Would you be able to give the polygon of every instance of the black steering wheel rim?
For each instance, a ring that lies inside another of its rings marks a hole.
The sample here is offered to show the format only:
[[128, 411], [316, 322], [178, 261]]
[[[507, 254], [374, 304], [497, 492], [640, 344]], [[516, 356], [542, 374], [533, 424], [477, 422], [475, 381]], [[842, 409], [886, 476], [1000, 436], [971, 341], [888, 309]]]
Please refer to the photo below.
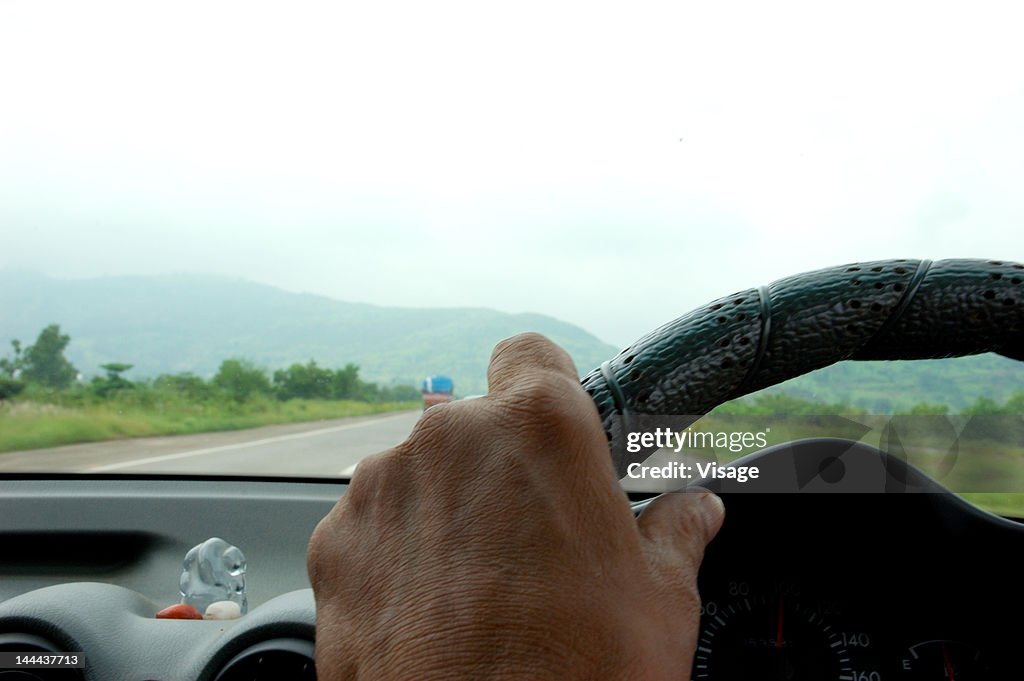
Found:
[[622, 478], [629, 464], [644, 459], [649, 452], [628, 453], [625, 446], [624, 418], [633, 415], [703, 415], [721, 403], [843, 360], [896, 360], [953, 357], [992, 352], [1024, 361], [1024, 264], [1000, 260], [955, 259], [938, 261], [902, 259], [848, 264], [795, 275], [758, 288], [747, 289], [708, 303], [644, 336], [584, 378], [583, 385], [596, 403], [608, 439], [616, 471]]

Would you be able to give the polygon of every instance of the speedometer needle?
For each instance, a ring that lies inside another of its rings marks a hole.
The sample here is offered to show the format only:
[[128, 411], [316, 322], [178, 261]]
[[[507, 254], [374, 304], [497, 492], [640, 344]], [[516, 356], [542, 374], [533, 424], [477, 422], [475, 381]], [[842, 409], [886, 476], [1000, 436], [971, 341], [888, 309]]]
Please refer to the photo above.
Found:
[[783, 602], [783, 598], [780, 596], [778, 604], [777, 631], [775, 643], [775, 647], [780, 650], [783, 646], [783, 624], [784, 620], [783, 615], [784, 607]]

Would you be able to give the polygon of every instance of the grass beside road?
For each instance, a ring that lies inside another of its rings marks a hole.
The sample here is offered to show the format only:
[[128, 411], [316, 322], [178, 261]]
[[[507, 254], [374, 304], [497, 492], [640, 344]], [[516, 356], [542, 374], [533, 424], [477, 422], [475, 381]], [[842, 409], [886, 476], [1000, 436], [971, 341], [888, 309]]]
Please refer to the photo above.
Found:
[[995, 514], [1018, 519], [1024, 519], [1024, 493], [963, 493], [959, 495], [973, 504]]
[[73, 405], [50, 404], [27, 401], [0, 404], [0, 452], [35, 449], [78, 443], [160, 435], [185, 434], [243, 429], [275, 424], [324, 420], [420, 408], [420, 402], [398, 402], [370, 403], [358, 401], [310, 400], [289, 400], [284, 402], [268, 398], [251, 400], [243, 403], [224, 402], [196, 403], [174, 400], [152, 404], [108, 403]]
[[[857, 414], [846, 417], [834, 414], [810, 415], [759, 415], [718, 413], [704, 417], [693, 426], [694, 430], [734, 433], [767, 431], [769, 445], [810, 437], [840, 437], [864, 442], [902, 458], [973, 504], [996, 514], [1024, 519], [1024, 439], [1020, 417], [1005, 415], [967, 417], [939, 415], [882, 416]], [[693, 450], [691, 454], [724, 462], [733, 460], [753, 451], [756, 447], [737, 452], [725, 450]]]

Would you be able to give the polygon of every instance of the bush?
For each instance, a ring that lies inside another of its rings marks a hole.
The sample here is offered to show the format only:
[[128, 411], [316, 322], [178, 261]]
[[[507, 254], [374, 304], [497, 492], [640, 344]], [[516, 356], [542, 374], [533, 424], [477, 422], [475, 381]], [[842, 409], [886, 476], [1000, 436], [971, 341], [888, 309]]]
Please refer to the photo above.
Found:
[[244, 402], [257, 395], [266, 395], [271, 394], [272, 390], [271, 384], [265, 372], [248, 360], [238, 359], [229, 359], [222, 362], [217, 373], [212, 380], [213, 385], [225, 392], [234, 400], [239, 403]]
[[25, 384], [18, 380], [11, 378], [0, 376], [0, 401], [9, 399], [21, 393], [25, 388]]
[[999, 404], [990, 398], [982, 396], [977, 398], [970, 406], [963, 411], [963, 415], [980, 416], [988, 416], [1001, 414], [1003, 411]]
[[922, 402], [914, 405], [910, 410], [910, 415], [946, 415], [949, 411], [949, 407], [944, 404], [937, 404]]
[[132, 382], [124, 378], [121, 374], [131, 369], [133, 365], [124, 363], [108, 363], [100, 366], [108, 373], [104, 378], [96, 377], [91, 382], [91, 388], [95, 394], [103, 398], [106, 398], [119, 391], [130, 390], [135, 387]]
[[175, 374], [162, 374], [153, 381], [153, 388], [160, 392], [168, 392], [193, 402], [210, 400], [213, 392], [212, 386], [198, 376], [189, 372]]
[[275, 371], [273, 375], [274, 390], [277, 397], [282, 400], [287, 400], [296, 398], [309, 399], [329, 399], [335, 397], [335, 379], [334, 372], [325, 368], [318, 367], [315, 361], [311, 360], [305, 365], [296, 363], [286, 369]]

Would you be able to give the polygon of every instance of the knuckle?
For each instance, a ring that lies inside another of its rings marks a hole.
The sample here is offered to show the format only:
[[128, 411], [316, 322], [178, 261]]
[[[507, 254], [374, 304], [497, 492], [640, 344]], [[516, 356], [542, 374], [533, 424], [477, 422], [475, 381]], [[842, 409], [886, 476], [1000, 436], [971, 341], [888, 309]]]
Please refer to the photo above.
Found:
[[496, 358], [501, 355], [510, 352], [515, 352], [532, 353], [536, 351], [544, 351], [549, 349], [554, 344], [544, 336], [536, 332], [525, 332], [502, 340], [495, 347], [491, 357]]
[[571, 425], [575, 426], [580, 415], [578, 410], [579, 400], [579, 385], [562, 376], [546, 372], [533, 372], [529, 376], [525, 376], [515, 390], [508, 395], [507, 403], [519, 413], [536, 422], [542, 427], [559, 429]]
[[493, 386], [514, 388], [524, 373], [533, 370], [545, 370], [553, 373], [577, 375], [576, 368], [569, 354], [562, 348], [544, 336], [537, 333], [529, 332], [503, 340], [496, 345], [492, 354], [488, 374], [489, 383]]
[[389, 488], [391, 478], [395, 474], [394, 455], [393, 449], [365, 457], [358, 464], [347, 487], [329, 517], [343, 518], [350, 514], [359, 515], [379, 496], [380, 490]]
[[396, 448], [401, 453], [412, 453], [425, 442], [430, 442], [432, 446], [440, 446], [450, 441], [454, 432], [459, 426], [459, 422], [465, 418], [465, 407], [468, 403], [454, 402], [440, 405], [436, 405], [426, 410], [420, 418], [409, 437]]
[[393, 449], [365, 457], [357, 467], [348, 486], [332, 509], [317, 525], [311, 535], [307, 550], [308, 573], [312, 584], [321, 584], [334, 578], [347, 558], [348, 552], [340, 549], [349, 546], [359, 537], [360, 529], [379, 520], [380, 506], [388, 504], [387, 491], [393, 487], [392, 482], [398, 469]]
[[311, 536], [307, 549], [307, 570], [311, 585], [315, 588], [330, 581], [337, 567], [337, 559], [339, 555], [338, 546], [342, 545], [345, 540], [345, 524], [339, 521], [337, 514], [338, 505], [329, 514], [318, 523]]
[[321, 583], [323, 561], [323, 557], [325, 553], [324, 545], [327, 540], [325, 538], [326, 530], [323, 528], [326, 518], [318, 523], [311, 536], [307, 551], [307, 568], [310, 582], [314, 587]]

